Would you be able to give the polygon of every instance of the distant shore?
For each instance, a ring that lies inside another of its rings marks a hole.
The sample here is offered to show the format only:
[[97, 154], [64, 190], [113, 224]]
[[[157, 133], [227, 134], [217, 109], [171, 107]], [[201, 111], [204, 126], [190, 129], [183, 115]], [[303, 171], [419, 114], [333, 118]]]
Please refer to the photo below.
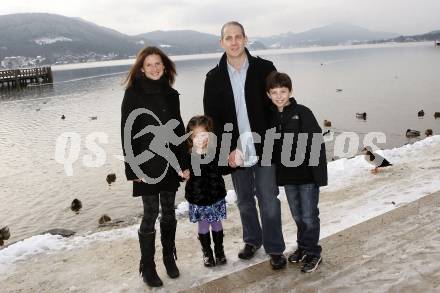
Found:
[[[424, 42], [397, 43], [393, 42], [374, 44], [339, 45], [335, 46], [323, 46], [305, 47], [281, 49], [270, 49], [250, 51], [255, 55], [268, 56], [278, 54], [305, 53], [310, 52], [320, 52], [342, 50], [368, 49], [392, 47], [419, 46], [424, 46], [429, 44], [433, 45], [433, 42], [422, 41]], [[59, 65], [52, 65], [53, 72], [60, 71], [80, 69], [101, 67], [122, 66], [129, 66], [134, 63], [134, 59], [122, 59], [118, 60], [102, 61], [97, 62], [79, 63], [75, 63]], [[213, 53], [178, 55], [170, 56], [173, 61], [199, 60], [210, 59], [218, 59], [222, 54], [222, 52], [215, 52]]]

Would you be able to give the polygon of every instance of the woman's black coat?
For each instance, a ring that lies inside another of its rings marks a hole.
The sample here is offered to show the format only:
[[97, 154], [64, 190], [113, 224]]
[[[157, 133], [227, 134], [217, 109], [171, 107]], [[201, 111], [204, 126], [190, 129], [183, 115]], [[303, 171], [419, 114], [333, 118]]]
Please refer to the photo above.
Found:
[[[137, 77], [131, 86], [126, 89], [121, 108], [121, 134], [123, 153], [125, 157], [126, 153], [126, 147], [124, 143], [124, 128], [128, 117], [133, 110], [145, 108], [149, 110], [155, 114], [162, 124], [166, 124], [170, 119], [177, 119], [180, 123], [175, 129], [175, 134], [180, 137], [185, 134], [185, 130], [180, 111], [179, 93], [170, 86], [165, 76], [158, 80], [151, 80], [143, 75]], [[159, 182], [155, 184], [149, 184], [142, 182], [133, 182], [133, 196], [157, 195], [161, 191], [177, 191], [180, 181], [176, 171], [169, 165], [168, 170], [164, 178]], [[140, 114], [134, 121], [130, 136], [134, 157], [149, 149], [149, 146], [154, 136], [151, 132], [133, 140], [133, 137], [148, 125], [159, 125], [159, 122], [153, 116], [146, 114]], [[163, 174], [167, 165], [167, 160], [156, 154], [154, 157], [141, 164], [140, 168], [144, 174], [151, 178], [157, 178]], [[169, 144], [169, 148], [176, 156], [182, 170], [188, 169], [188, 161], [186, 157], [186, 151], [185, 142], [177, 146]], [[129, 163], [125, 162], [125, 172], [128, 180], [139, 179], [132, 169]]]

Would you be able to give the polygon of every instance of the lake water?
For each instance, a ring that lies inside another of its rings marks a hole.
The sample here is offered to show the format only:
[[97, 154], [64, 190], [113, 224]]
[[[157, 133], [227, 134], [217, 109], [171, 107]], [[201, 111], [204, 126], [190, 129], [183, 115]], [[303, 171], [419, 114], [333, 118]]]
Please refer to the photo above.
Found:
[[[98, 218], [105, 213], [114, 218], [133, 219], [142, 213], [141, 199], [131, 198], [131, 185], [125, 179], [123, 165], [116, 156], [121, 155], [120, 134], [120, 106], [124, 90], [122, 83], [131, 61], [109, 63], [99, 63], [97, 69], [89, 65], [62, 66], [53, 68], [55, 82], [53, 86], [32, 87], [19, 91], [0, 91], [0, 226], [9, 225], [12, 235], [10, 242], [22, 239], [53, 228], [66, 228], [81, 232], [97, 230]], [[259, 55], [273, 61], [278, 70], [288, 73], [293, 79], [295, 96], [299, 102], [311, 108], [321, 124], [324, 119], [331, 120], [334, 137], [345, 131], [358, 133], [362, 142], [363, 135], [370, 132], [384, 132], [388, 141], [380, 146], [384, 148], [391, 148], [411, 142], [403, 135], [408, 128], [420, 130], [431, 128], [437, 135], [440, 131], [440, 119], [434, 120], [433, 113], [440, 110], [440, 50], [431, 43], [412, 44], [334, 48], [316, 48], [258, 52]], [[218, 62], [218, 54], [176, 58], [178, 75], [175, 87], [181, 94], [181, 111], [185, 123], [192, 116], [203, 112], [202, 99], [205, 73]], [[78, 158], [73, 165], [73, 176], [67, 176], [64, 167], [55, 160], [56, 139], [64, 132], [76, 132], [81, 138]], [[108, 139], [98, 144], [107, 154], [104, 164], [94, 169], [83, 165], [83, 157], [94, 154], [86, 147], [86, 138], [93, 133], [100, 133]], [[83, 201], [83, 208], [78, 215], [70, 211], [70, 203], [75, 197]], [[116, 173], [117, 181], [109, 186], [105, 180], [108, 173]], [[366, 122], [355, 118], [355, 112], [368, 112]], [[329, 158], [335, 157], [332, 140], [327, 143]], [[424, 118], [417, 118], [417, 112], [423, 108], [426, 114]], [[183, 201], [181, 189], [177, 201]], [[90, 120], [91, 116], [97, 116], [97, 120]], [[65, 121], [59, 118], [65, 114]]]

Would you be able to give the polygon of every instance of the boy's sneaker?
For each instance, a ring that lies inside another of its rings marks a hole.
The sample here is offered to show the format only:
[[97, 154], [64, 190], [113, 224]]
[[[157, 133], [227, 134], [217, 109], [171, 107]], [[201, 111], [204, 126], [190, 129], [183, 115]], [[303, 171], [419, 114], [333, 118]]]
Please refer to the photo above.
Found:
[[302, 265], [301, 271], [304, 273], [309, 273], [315, 271], [318, 267], [322, 260], [321, 256], [313, 255], [306, 255], [302, 262], [303, 262], [303, 267]]
[[294, 263], [302, 262], [306, 255], [306, 251], [302, 249], [298, 248], [293, 253], [289, 255], [288, 260], [289, 262]]
[[286, 258], [284, 255], [285, 254], [270, 254], [270, 263], [273, 269], [276, 270], [281, 269], [285, 267], [287, 263]]

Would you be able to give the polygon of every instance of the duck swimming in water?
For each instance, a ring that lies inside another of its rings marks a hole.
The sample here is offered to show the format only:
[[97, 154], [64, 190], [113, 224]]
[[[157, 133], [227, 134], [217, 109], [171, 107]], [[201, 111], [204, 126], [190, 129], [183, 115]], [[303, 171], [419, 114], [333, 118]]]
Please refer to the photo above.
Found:
[[366, 120], [367, 116], [367, 113], [365, 112], [361, 113], [356, 113], [356, 118]]
[[75, 198], [72, 202], [71, 205], [71, 210], [77, 213], [79, 213], [79, 211], [82, 207], [82, 202], [78, 199]]
[[420, 136], [420, 131], [416, 130], [407, 129], [406, 134], [405, 133], [406, 137], [411, 138], [417, 137]]
[[324, 120], [324, 126], [327, 127], [331, 127], [332, 123], [331, 125], [331, 121], [327, 120]]

